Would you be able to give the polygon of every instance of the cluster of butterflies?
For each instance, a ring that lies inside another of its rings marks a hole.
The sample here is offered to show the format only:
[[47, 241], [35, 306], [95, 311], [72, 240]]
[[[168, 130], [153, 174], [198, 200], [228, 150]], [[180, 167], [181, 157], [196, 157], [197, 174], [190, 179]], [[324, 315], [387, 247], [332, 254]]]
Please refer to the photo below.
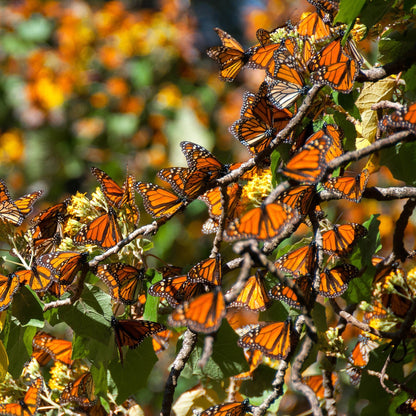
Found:
[[[159, 341], [157, 336], [167, 331], [164, 326], [155, 322], [140, 320], [124, 320], [118, 319], [113, 316], [111, 320], [111, 325], [114, 331], [116, 344], [120, 352], [120, 358], [123, 360], [122, 347], [136, 348], [146, 337], [152, 336], [155, 352], [159, 352]], [[68, 383], [60, 394], [59, 401], [61, 405], [71, 404], [77, 410], [96, 416], [108, 414], [94, 395], [94, 384], [92, 375], [89, 371], [85, 371], [74, 380]], [[72, 357], [72, 342], [64, 339], [59, 339], [43, 331], [36, 333], [32, 341], [33, 352], [31, 357], [36, 360], [42, 368], [51, 360], [64, 364], [71, 369], [74, 364]], [[40, 376], [30, 386], [23, 399], [16, 403], [0, 405], [0, 415], [26, 416], [36, 414], [41, 401], [41, 393], [45, 388], [43, 380]]]
[[399, 130], [410, 130], [416, 133], [416, 102], [408, 107], [404, 106], [401, 110], [397, 110], [390, 114], [385, 116], [380, 120], [379, 125], [380, 130], [384, 132], [393, 132]]

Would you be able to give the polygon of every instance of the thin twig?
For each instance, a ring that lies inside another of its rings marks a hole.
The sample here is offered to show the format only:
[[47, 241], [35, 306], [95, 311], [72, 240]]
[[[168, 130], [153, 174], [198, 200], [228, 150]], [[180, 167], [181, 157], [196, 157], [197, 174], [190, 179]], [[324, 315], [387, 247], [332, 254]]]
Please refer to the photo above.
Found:
[[198, 335], [188, 329], [183, 336], [183, 342], [182, 346], [175, 359], [172, 365], [165, 387], [160, 416], [170, 416], [173, 400], [174, 393], [177, 385], [178, 379], [181, 373], [184, 368], [186, 363], [189, 359], [192, 352], [197, 342]]

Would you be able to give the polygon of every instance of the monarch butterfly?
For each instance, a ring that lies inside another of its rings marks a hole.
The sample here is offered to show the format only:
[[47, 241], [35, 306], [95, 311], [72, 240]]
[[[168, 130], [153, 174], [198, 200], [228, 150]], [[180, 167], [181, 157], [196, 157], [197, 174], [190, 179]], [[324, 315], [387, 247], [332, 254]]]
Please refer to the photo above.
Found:
[[350, 379], [352, 385], [356, 385], [360, 382], [361, 378], [361, 369], [367, 365], [369, 361], [369, 355], [371, 351], [377, 348], [379, 344], [367, 337], [363, 336], [359, 334], [357, 343], [348, 359], [349, 363], [348, 361], [346, 368], [347, 374], [349, 375]]
[[238, 345], [244, 348], [260, 350], [265, 355], [273, 359], [286, 359], [292, 350], [298, 337], [296, 332], [293, 330], [291, 320], [286, 320], [288, 321], [261, 324], [245, 333], [238, 341]]
[[320, 285], [318, 293], [322, 296], [332, 298], [340, 296], [347, 290], [349, 281], [354, 278], [358, 276], [359, 270], [355, 266], [348, 264], [342, 264], [330, 269], [325, 269], [320, 275]]
[[193, 283], [189, 281], [187, 275], [180, 275], [182, 276], [169, 277], [153, 284], [149, 289], [149, 294], [153, 296], [164, 298], [173, 307], [177, 307], [182, 302], [206, 292], [205, 287], [207, 285], [200, 283]]
[[14, 203], [17, 207], [21, 214], [25, 217], [32, 211], [34, 202], [43, 194], [43, 191], [36, 191], [29, 194], [23, 196], [15, 200]]
[[250, 210], [240, 218], [236, 218], [226, 231], [226, 237], [230, 240], [237, 238], [255, 238], [259, 240], [268, 240], [277, 236], [281, 233], [288, 227], [296, 223], [300, 218], [299, 212], [286, 205], [279, 203], [271, 203], [269, 204], [263, 204], [259, 207]]
[[191, 331], [206, 333], [211, 333], [218, 330], [226, 313], [224, 297], [220, 287], [216, 286], [212, 291], [201, 295], [183, 303], [177, 307], [169, 317], [167, 322], [172, 326], [187, 326]]
[[263, 355], [261, 351], [257, 350], [244, 350], [244, 355], [249, 365], [249, 371], [238, 374], [232, 377], [233, 380], [245, 380], [252, 379], [253, 373], [256, 368], [261, 364], [263, 357]]
[[0, 274], [0, 311], [5, 310], [10, 304], [12, 300], [14, 295], [19, 288], [20, 284], [19, 279], [15, 274], [13, 274], [6, 276]]
[[14, 202], [12, 201], [5, 183], [1, 178], [0, 180], [0, 219], [13, 224], [17, 226], [23, 222], [24, 217]]
[[338, 91], [344, 93], [348, 93], [352, 90], [356, 76], [358, 75], [359, 69], [359, 65], [354, 58], [344, 53], [344, 51], [341, 43], [341, 39], [337, 40], [334, 40], [321, 50], [312, 58], [310, 67], [313, 72], [311, 79], [315, 84], [326, 84]]
[[39, 377], [33, 382], [27, 391], [23, 399], [18, 402], [20, 403], [0, 404], [0, 415], [24, 416], [28, 416], [35, 415], [39, 406], [41, 397], [40, 396], [43, 389], [43, 380]]
[[189, 282], [194, 283], [201, 283], [213, 285], [217, 286], [221, 285], [222, 277], [222, 268], [221, 255], [217, 254], [215, 257], [206, 259], [198, 263], [189, 270], [188, 274], [188, 278]]
[[284, 109], [292, 106], [299, 97], [306, 94], [309, 89], [309, 86], [305, 85], [304, 79], [301, 70], [292, 57], [288, 57], [286, 61], [278, 65], [272, 77], [266, 77], [266, 81], [268, 85], [268, 97], [271, 103], [278, 109]]
[[324, 123], [321, 130], [311, 135], [305, 142], [305, 145], [325, 135], [330, 138], [331, 142], [330, 146], [328, 150], [325, 155], [325, 162], [328, 163], [333, 159], [343, 154], [342, 140], [343, 136], [342, 132], [337, 126], [330, 124]]
[[239, 42], [226, 32], [218, 28], [214, 28], [222, 43], [222, 46], [216, 46], [212, 47], [207, 50], [207, 55], [218, 62], [220, 66], [220, 79], [227, 81], [233, 81], [242, 68], [247, 64], [250, 58], [253, 53], [253, 49], [249, 49], [245, 51]]
[[313, 241], [311, 244], [307, 246], [301, 247], [291, 252], [284, 255], [278, 259], [275, 263], [276, 268], [284, 271], [291, 274], [295, 278], [302, 276], [309, 275], [313, 271], [316, 260], [316, 246]]
[[66, 200], [42, 211], [38, 214], [31, 220], [32, 232], [32, 239], [43, 238], [51, 238], [57, 233], [58, 225], [63, 223], [65, 218], [67, 214], [67, 208], [71, 199]]
[[307, 215], [312, 202], [315, 195], [315, 187], [312, 185], [301, 185], [297, 186], [293, 186], [286, 191], [280, 194], [276, 201], [287, 205], [296, 210], [303, 216]]
[[399, 405], [396, 409], [396, 413], [401, 414], [405, 414], [416, 415], [416, 397], [411, 397]]
[[337, 0], [306, 0], [313, 5], [319, 10], [329, 14], [332, 17], [334, 17], [339, 8], [339, 1]]
[[404, 108], [401, 110], [395, 111], [391, 114], [383, 117], [379, 124], [379, 128], [383, 131], [390, 131], [394, 129], [406, 129], [415, 130], [416, 118], [416, 102], [408, 107], [408, 109]]
[[67, 365], [70, 366], [73, 364], [73, 360], [71, 359], [72, 353], [72, 342], [65, 340], [56, 338], [42, 331], [36, 333], [32, 341], [33, 352], [32, 356], [37, 359], [37, 360], [41, 366], [46, 365], [49, 360], [58, 361]]
[[285, 176], [296, 181], [307, 184], [314, 184], [320, 181], [326, 170], [325, 156], [331, 144], [331, 140], [328, 136], [324, 135], [304, 145], [288, 162], [285, 167], [278, 170]]
[[[198, 198], [203, 201], [207, 204], [210, 217], [220, 218], [222, 214], [223, 208], [221, 200], [221, 191], [220, 187], [216, 187], [209, 190]], [[240, 185], [235, 182], [227, 187], [228, 202], [227, 209], [227, 218], [233, 218], [237, 215], [241, 207], [240, 200], [242, 189]]]
[[94, 394], [94, 384], [91, 372], [86, 372], [74, 381], [67, 384], [60, 397], [60, 403], [63, 404], [70, 402], [74, 402], [78, 404], [81, 408], [86, 408], [94, 406], [96, 403], [96, 397]]
[[109, 206], [108, 212], [101, 215], [82, 227], [76, 235], [75, 238], [75, 242], [82, 245], [89, 244], [100, 246], [102, 248], [107, 249], [113, 247], [123, 239], [118, 227], [116, 214], [113, 208]]
[[145, 338], [159, 332], [166, 330], [165, 326], [159, 323], [145, 320], [120, 320], [113, 316], [111, 320], [111, 325], [115, 334], [115, 339], [118, 349], [121, 363], [123, 363], [123, 356], [122, 347], [127, 346], [131, 349], [137, 348], [140, 343], [142, 343]]
[[51, 276], [51, 272], [48, 268], [40, 266], [33, 265], [30, 269], [26, 270], [20, 270], [15, 272], [14, 275], [18, 278], [21, 285], [28, 285], [33, 291], [38, 292], [43, 292], [49, 288], [52, 283]]
[[[293, 308], [299, 309], [301, 308], [301, 304], [295, 292], [287, 286], [281, 284], [277, 284], [277, 285], [270, 289], [269, 294], [271, 298], [284, 302]], [[309, 305], [312, 299], [312, 286], [313, 282], [310, 276], [306, 275], [305, 276], [301, 276], [294, 281], [294, 284], [299, 288], [303, 295], [304, 300], [306, 305]]]
[[264, 311], [270, 306], [271, 302], [265, 288], [263, 280], [264, 274], [259, 271], [257, 271], [255, 275], [250, 277], [241, 291], [236, 300], [228, 305], [230, 307], [245, 308], [254, 311]]
[[121, 263], [112, 263], [110, 264], [98, 265], [94, 273], [101, 279], [102, 279], [109, 289], [111, 298], [116, 301], [126, 304], [134, 304], [137, 300], [139, 294], [144, 290], [143, 285], [144, 273], [143, 269], [140, 270], [132, 266]]
[[126, 180], [122, 188], [108, 175], [104, 171], [92, 166], [91, 171], [100, 183], [102, 191], [108, 203], [115, 208], [121, 208], [128, 205], [127, 211], [131, 220], [135, 225], [139, 218], [139, 213], [136, 205], [135, 205], [133, 189], [134, 179], [131, 175], [127, 176]]
[[145, 210], [152, 216], [157, 218], [162, 217], [170, 217], [182, 209], [185, 205], [186, 199], [178, 196], [156, 185], [149, 183], [135, 182], [134, 187], [138, 193], [142, 196]]
[[164, 279], [170, 277], [179, 276], [177, 275], [181, 274], [183, 268], [180, 266], [176, 266], [169, 264], [164, 265], [164, 266], [157, 268], [157, 271], [162, 274], [162, 276]]
[[360, 224], [354, 223], [339, 225], [334, 225], [332, 230], [328, 230], [322, 234], [323, 246], [323, 250], [328, 253], [341, 257], [348, 255], [352, 250], [358, 239], [366, 235], [367, 235], [367, 229]]
[[208, 175], [202, 171], [199, 171], [195, 169], [190, 169], [182, 167], [174, 167], [170, 168], [165, 168], [158, 171], [157, 176], [170, 185], [174, 191], [176, 193], [185, 199], [189, 201], [193, 200], [202, 194], [205, 190], [207, 186], [206, 180]]
[[330, 23], [324, 19], [319, 11], [315, 12], [311, 13], [299, 22], [297, 27], [297, 31], [300, 36], [306, 37], [311, 39], [313, 43], [324, 41], [332, 36]]
[[82, 269], [86, 265], [87, 253], [82, 253], [68, 251], [64, 252], [60, 252], [45, 254], [39, 257], [38, 262], [39, 265], [48, 269], [52, 272], [51, 279], [55, 282], [65, 285], [70, 285], [73, 281], [78, 271]]
[[230, 129], [233, 135], [242, 143], [248, 147], [253, 154], [259, 153], [267, 147], [279, 131], [283, 129], [288, 123], [292, 117], [292, 113], [287, 109], [278, 110], [272, 105], [267, 97], [267, 83], [263, 82], [260, 87], [259, 92], [256, 97], [254, 102], [250, 106], [250, 117], [245, 116], [234, 123]]
[[181, 149], [186, 159], [189, 169], [193, 172], [203, 173], [205, 175], [204, 180], [209, 183], [229, 172], [228, 171], [228, 167], [220, 162], [213, 154], [203, 147], [195, 143], [187, 141], [180, 142]]
[[157, 354], [168, 348], [169, 344], [169, 340], [172, 336], [172, 331], [168, 329], [161, 331], [152, 335], [152, 345], [155, 353]]
[[368, 170], [364, 169], [361, 173], [354, 177], [345, 175], [340, 177], [332, 178], [322, 184], [325, 188], [335, 193], [338, 197], [346, 199], [357, 203], [360, 202], [363, 193], [365, 189], [370, 175]]
[[213, 406], [200, 413], [200, 416], [242, 416], [246, 415], [247, 411], [249, 411], [249, 402], [247, 398], [242, 402], [231, 402]]
[[364, 313], [363, 321], [366, 323], [370, 323], [372, 319], [382, 319], [387, 317], [387, 312], [384, 307], [379, 301], [375, 300], [371, 305], [371, 311], [368, 311]]
[[[314, 375], [312, 376], [302, 377], [302, 382], [308, 385], [313, 391], [318, 399], [323, 399], [324, 397], [325, 390], [323, 384], [323, 376], [321, 375]], [[337, 381], [338, 377], [336, 373], [331, 373], [331, 381], [333, 386]]]
[[282, 43], [286, 42], [284, 40], [281, 42], [273, 42], [271, 38], [271, 33], [263, 29], [258, 29], [256, 35], [261, 45], [256, 46], [252, 55], [249, 61], [248, 66], [252, 68], [258, 68], [265, 69], [267, 73], [274, 74], [276, 62], [275, 57], [275, 52], [282, 48]]

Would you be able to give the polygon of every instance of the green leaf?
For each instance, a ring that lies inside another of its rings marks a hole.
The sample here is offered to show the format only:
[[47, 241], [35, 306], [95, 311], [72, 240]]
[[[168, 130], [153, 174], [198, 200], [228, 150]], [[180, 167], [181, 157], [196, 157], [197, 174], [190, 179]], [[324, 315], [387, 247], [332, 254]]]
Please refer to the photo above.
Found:
[[341, 296], [349, 303], [358, 303], [364, 300], [368, 302], [371, 300], [371, 283], [374, 277], [375, 269], [371, 261], [372, 256], [381, 249], [379, 229], [380, 222], [378, 219], [379, 214], [371, 215], [370, 219], [363, 224], [368, 229], [368, 235], [361, 239], [357, 244], [358, 249], [354, 251], [353, 255], [351, 257], [351, 263], [359, 269], [363, 271], [362, 275], [352, 280], [349, 284], [348, 290]]
[[124, 365], [122, 365], [117, 361], [112, 361], [109, 366], [110, 375], [117, 389], [117, 397], [116, 402], [121, 403], [131, 395], [133, 395], [141, 389], [147, 387], [148, 378], [154, 365], [157, 360], [157, 358], [153, 350], [151, 339], [145, 339], [142, 344], [140, 344], [138, 348], [133, 350], [128, 350], [124, 357]]
[[[29, 360], [29, 353], [25, 341], [31, 336], [33, 337], [37, 329], [33, 327], [22, 327], [13, 317], [10, 321], [7, 342], [3, 339], [9, 358], [9, 366], [8, 371], [12, 376], [14, 378], [18, 378], [21, 374], [24, 363]], [[3, 337], [3, 333], [0, 334]]]
[[9, 363], [8, 355], [5, 347], [2, 341], [0, 339], [0, 382], [2, 382], [7, 374]]
[[204, 341], [204, 337], [200, 336], [197, 344], [188, 362], [192, 369], [192, 374], [201, 377], [207, 377], [213, 380], [221, 381], [229, 377], [248, 370], [248, 364], [244, 357], [243, 350], [236, 344], [239, 338], [232, 328], [229, 326], [228, 322], [224, 319], [220, 328], [215, 337], [212, 355], [203, 369], [197, 365], [202, 355]]
[[383, 35], [379, 43], [379, 55], [378, 60], [383, 64], [401, 59], [402, 57], [413, 53], [413, 51], [416, 46], [416, 27], [412, 23], [407, 26], [406, 31], [400, 32], [391, 29], [386, 31]]
[[38, 297], [32, 290], [25, 286], [23, 286], [13, 297], [12, 309], [12, 313], [16, 320], [22, 326], [34, 326], [42, 329], [44, 325], [43, 306]]
[[[158, 320], [158, 315], [159, 297], [153, 297], [155, 296], [148, 295], [146, 299], [145, 309], [143, 315], [143, 319], [148, 320], [155, 322], [159, 321]], [[161, 274], [159, 273], [155, 273], [155, 275], [152, 280], [151, 282], [146, 282], [147, 286], [147, 289], [153, 284], [161, 280]], [[147, 291], [148, 294], [148, 290]]]
[[51, 34], [53, 28], [53, 24], [45, 18], [39, 14], [35, 14], [28, 20], [22, 22], [17, 25], [17, 32], [21, 38], [29, 42], [33, 42], [38, 43], [47, 41]]
[[98, 363], [97, 367], [97, 362], [96, 364], [91, 366], [90, 370], [92, 374], [94, 382], [95, 390], [95, 394], [107, 397], [108, 388], [107, 381], [107, 367], [102, 363]]
[[405, 71], [402, 77], [406, 82], [405, 86], [406, 96], [410, 101], [415, 101], [416, 99], [416, 65], [412, 65], [407, 71]]
[[281, 162], [281, 158], [280, 154], [278, 150], [274, 150], [271, 155], [271, 162], [272, 182], [272, 186], [275, 187], [276, 187], [278, 182], [276, 177], [276, 173], [279, 166]]
[[[253, 380], [248, 381], [244, 381], [240, 389], [241, 393], [248, 396], [250, 401], [250, 404], [254, 406], [260, 406], [272, 392], [270, 388], [271, 385], [275, 376], [276, 371], [270, 368], [263, 365], [260, 365], [255, 371]], [[283, 394], [267, 409], [267, 414], [277, 414], [277, 413]]]
[[334, 20], [334, 24], [337, 23], [344, 23], [350, 25], [354, 23], [365, 3], [365, 0], [346, 0], [341, 1], [339, 6], [339, 10]]
[[111, 304], [111, 300], [110, 296], [97, 287], [86, 284], [83, 291], [82, 298], [74, 305], [68, 305], [62, 306], [59, 310], [59, 318], [70, 326], [74, 331], [78, 335], [94, 339], [107, 346], [111, 333], [109, 320], [112, 314]]
[[368, 28], [372, 28], [375, 24], [381, 20], [386, 13], [390, 11], [395, 1], [396, 0], [370, 0], [372, 1], [367, 1], [361, 11], [360, 16], [361, 23], [362, 23]]
[[380, 164], [388, 167], [392, 173], [395, 179], [401, 180], [405, 182], [409, 185], [416, 185], [416, 169], [409, 169], [409, 167], [413, 165], [416, 158], [416, 142], [410, 142], [408, 143], [400, 143], [395, 146], [396, 147], [384, 149], [380, 151]]
[[113, 141], [115, 142], [121, 138], [129, 137], [133, 135], [136, 131], [138, 126], [138, 120], [136, 115], [132, 114], [112, 114], [107, 116], [108, 124], [108, 132]]
[[317, 330], [321, 332], [325, 332], [328, 328], [326, 317], [325, 308], [322, 304], [318, 303], [316, 303], [312, 311], [312, 317], [315, 323]]
[[107, 342], [104, 347], [102, 342], [96, 340], [96, 339], [89, 337], [81, 336], [76, 333], [74, 333], [72, 342], [73, 346], [72, 359], [84, 358], [88, 358], [94, 365], [98, 366], [104, 362], [109, 362], [114, 356], [115, 358], [116, 351], [114, 343], [114, 337], [113, 337], [110, 329], [108, 327], [107, 334]]

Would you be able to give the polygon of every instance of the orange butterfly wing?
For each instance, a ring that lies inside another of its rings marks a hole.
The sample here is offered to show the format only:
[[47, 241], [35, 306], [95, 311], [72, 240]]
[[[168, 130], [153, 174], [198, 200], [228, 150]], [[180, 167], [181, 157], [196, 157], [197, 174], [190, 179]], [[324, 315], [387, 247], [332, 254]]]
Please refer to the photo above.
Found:
[[216, 405], [211, 407], [200, 413], [200, 416], [243, 416], [249, 411], [248, 403], [249, 404], [248, 398], [242, 402], [233, 402]]
[[96, 403], [96, 399], [94, 393], [94, 385], [92, 375], [90, 372], [86, 372], [73, 382], [70, 382], [65, 388], [62, 393], [60, 397], [60, 403], [63, 404], [70, 402], [74, 402], [78, 404], [81, 408], [86, 408], [94, 406]]
[[190, 269], [188, 273], [188, 281], [194, 283], [201, 283], [214, 285], [218, 286], [221, 285], [222, 277], [222, 272], [221, 255], [217, 254], [214, 258], [209, 258], [200, 262]]
[[108, 264], [98, 265], [95, 274], [101, 279], [102, 279], [109, 289], [112, 299], [127, 304], [133, 304], [137, 302], [138, 296], [143, 290], [143, 283], [144, 275], [143, 271], [129, 265], [121, 263], [112, 263]]
[[[297, 295], [294, 291], [287, 286], [278, 284], [270, 289], [269, 293], [271, 298], [276, 300], [283, 301], [293, 308], [300, 309], [301, 305]], [[295, 284], [301, 291], [306, 304], [309, 305], [311, 300], [312, 290], [312, 279], [308, 276], [301, 276], [295, 280]]]
[[43, 389], [43, 380], [39, 376], [32, 384], [29, 388], [24, 397], [19, 403], [0, 404], [0, 415], [23, 416], [30, 416], [35, 415], [40, 404], [40, 396]]
[[292, 329], [291, 321], [285, 322], [277, 322], [260, 325], [249, 331], [238, 340], [238, 345], [244, 348], [260, 350], [264, 354], [269, 357], [275, 359], [285, 359], [291, 351], [297, 334]]
[[116, 343], [119, 351], [121, 363], [123, 360], [122, 346], [127, 346], [131, 349], [137, 348], [142, 343], [145, 338], [161, 331], [166, 330], [166, 327], [156, 322], [141, 320], [119, 320], [112, 316], [111, 325], [114, 331]]
[[215, 31], [219, 37], [222, 43], [222, 46], [218, 46], [212, 47], [207, 50], [207, 55], [218, 62], [220, 66], [220, 79], [227, 81], [233, 81], [234, 79], [249, 60], [252, 53], [250, 50], [246, 51], [242, 48], [241, 44], [226, 32], [218, 28], [214, 28]]
[[[298, 212], [286, 205], [277, 203], [271, 203], [269, 204], [264, 204], [257, 208], [252, 209], [245, 214], [241, 219], [236, 218], [233, 226], [226, 231], [229, 239], [238, 238], [255, 238], [259, 240], [268, 240], [277, 236], [285, 230], [286, 228], [300, 219]], [[233, 228], [237, 230], [238, 234], [235, 234]]]
[[354, 278], [358, 276], [359, 270], [355, 266], [348, 264], [342, 264], [330, 269], [325, 269], [320, 275], [320, 285], [318, 293], [322, 296], [332, 298], [340, 296], [347, 290], [349, 281]]
[[350, 176], [344, 176], [332, 178], [322, 184], [327, 189], [334, 192], [337, 196], [357, 203], [360, 202], [363, 193], [367, 184], [369, 177], [369, 171], [365, 168], [360, 174], [354, 177]]
[[323, 244], [323, 250], [328, 253], [341, 257], [345, 256], [351, 252], [357, 240], [367, 234], [366, 228], [359, 224], [355, 223], [349, 223], [351, 224], [338, 225], [334, 225], [333, 229], [325, 232], [322, 234]]
[[142, 196], [145, 210], [152, 216], [157, 218], [162, 217], [170, 217], [184, 207], [185, 199], [174, 194], [156, 185], [150, 183], [136, 182], [134, 187], [138, 193]]
[[0, 274], [0, 311], [4, 310], [9, 306], [12, 301], [14, 295], [18, 289], [20, 285], [19, 278], [13, 274], [6, 276]]
[[12, 200], [10, 196], [6, 185], [4, 181], [0, 178], [0, 219], [13, 224], [17, 226], [23, 222], [24, 217], [17, 206]]
[[205, 287], [206, 285], [202, 283], [194, 283], [190, 282], [187, 275], [181, 275], [183, 276], [168, 277], [152, 285], [149, 289], [149, 294], [158, 297], [165, 298], [172, 307], [177, 307], [182, 302], [206, 292]]
[[276, 268], [277, 268], [291, 274], [295, 278], [306, 275], [312, 273], [316, 259], [316, 247], [314, 243], [311, 243], [310, 245], [302, 247], [284, 255], [278, 259], [275, 263]]
[[34, 192], [26, 195], [15, 200], [14, 203], [16, 205], [23, 217], [26, 217], [32, 210], [34, 202], [43, 194], [43, 191], [36, 191]]
[[304, 145], [288, 162], [284, 168], [280, 169], [280, 172], [287, 177], [301, 183], [310, 184], [314, 184], [320, 181], [324, 174], [326, 169], [325, 156], [331, 144], [331, 140], [328, 136], [324, 135], [323, 136]]
[[82, 227], [75, 237], [75, 242], [82, 245], [89, 244], [93, 244], [105, 249], [113, 247], [122, 239], [117, 222], [117, 218], [114, 210], [110, 206], [109, 212], [101, 215]]
[[88, 253], [68, 252], [59, 252], [46, 254], [39, 257], [38, 261], [39, 265], [48, 269], [52, 272], [51, 279], [55, 282], [65, 285], [70, 285], [73, 281], [77, 273], [86, 264], [87, 254]]
[[235, 301], [234, 301], [227, 306], [231, 307], [244, 308], [254, 311], [265, 311], [271, 303], [269, 297], [265, 288], [263, 278], [260, 272], [257, 272], [255, 275], [250, 277], [247, 281], [244, 287], [238, 296]]
[[311, 185], [298, 185], [290, 188], [286, 191], [279, 195], [276, 202], [280, 202], [289, 206], [293, 209], [295, 209], [302, 215], [307, 215], [313, 199], [315, 195], [315, 187]]
[[168, 321], [171, 326], [187, 326], [191, 331], [206, 333], [211, 333], [218, 330], [226, 313], [224, 297], [220, 288], [216, 286], [213, 291], [201, 295], [178, 306], [173, 313], [169, 316]]
[[22, 285], [27, 284], [33, 291], [38, 292], [42, 292], [48, 289], [52, 282], [51, 276], [51, 272], [48, 268], [40, 266], [32, 266], [32, 268], [28, 270], [21, 270], [14, 273], [17, 277]]
[[[65, 340], [56, 338], [40, 330], [34, 337], [32, 341], [33, 352], [33, 356], [36, 358], [43, 355], [43, 353], [47, 354], [50, 359], [51, 357], [54, 361], [58, 361], [70, 366], [73, 364], [73, 360], [71, 359], [72, 353], [72, 342]], [[47, 363], [38, 361], [40, 365], [44, 365]]]
[[298, 35], [309, 38], [315, 43], [329, 38], [332, 36], [330, 24], [324, 20], [318, 12], [313, 12], [300, 21], [297, 28]]

